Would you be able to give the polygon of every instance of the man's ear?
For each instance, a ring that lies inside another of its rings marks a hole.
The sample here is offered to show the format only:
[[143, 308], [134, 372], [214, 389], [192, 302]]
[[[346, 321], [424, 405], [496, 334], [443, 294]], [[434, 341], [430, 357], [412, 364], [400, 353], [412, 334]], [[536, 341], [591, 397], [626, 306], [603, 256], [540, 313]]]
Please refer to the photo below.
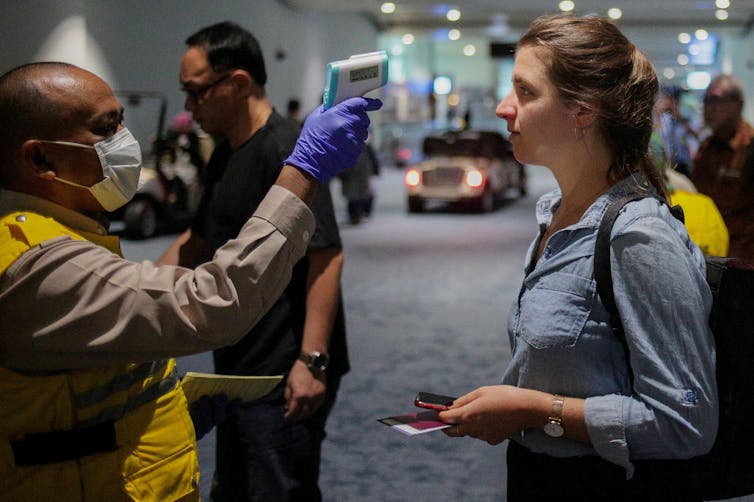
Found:
[[263, 98], [265, 95], [264, 87], [259, 85], [249, 73], [248, 71], [241, 69], [234, 70], [232, 77], [233, 83], [244, 98], [251, 96], [258, 98]]
[[35, 139], [25, 140], [21, 147], [21, 152], [24, 165], [28, 168], [30, 173], [35, 176], [48, 180], [53, 180], [56, 176], [56, 172], [54, 166], [48, 159], [45, 149], [45, 143]]
[[247, 71], [238, 69], [232, 72], [231, 79], [232, 82], [237, 91], [241, 93], [242, 95], [247, 96], [252, 93], [252, 90], [255, 85], [255, 83], [253, 79]]

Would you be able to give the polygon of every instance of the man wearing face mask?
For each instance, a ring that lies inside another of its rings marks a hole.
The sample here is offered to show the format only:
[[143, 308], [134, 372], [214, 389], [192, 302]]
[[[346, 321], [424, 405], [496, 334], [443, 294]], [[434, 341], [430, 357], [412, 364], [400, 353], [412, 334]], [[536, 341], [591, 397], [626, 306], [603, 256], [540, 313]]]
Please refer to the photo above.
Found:
[[15, 68], [0, 77], [0, 252], [0, 400], [0, 494], [7, 500], [198, 500], [198, 471], [194, 427], [170, 357], [205, 351], [237, 342], [279, 296], [313, 231], [313, 217], [307, 207], [318, 185], [354, 162], [366, 139], [369, 120], [365, 112], [379, 108], [380, 102], [356, 97], [326, 111], [316, 111], [308, 118], [292, 156], [262, 204], [233, 241], [219, 249], [211, 261], [193, 270], [123, 260], [115, 237], [109, 236], [98, 215], [123, 205], [134, 195], [141, 162], [139, 146], [122, 123], [122, 107], [106, 83], [91, 73], [66, 63], [36, 63]]

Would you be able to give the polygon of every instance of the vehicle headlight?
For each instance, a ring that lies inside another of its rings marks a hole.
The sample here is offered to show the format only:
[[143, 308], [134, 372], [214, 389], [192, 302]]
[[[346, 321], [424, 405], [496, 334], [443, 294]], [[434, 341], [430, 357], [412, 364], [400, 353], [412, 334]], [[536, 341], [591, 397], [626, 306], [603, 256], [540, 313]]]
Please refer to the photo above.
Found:
[[414, 187], [418, 186], [421, 182], [421, 173], [416, 169], [409, 169], [405, 176], [405, 181], [406, 185], [410, 187]]
[[468, 186], [473, 188], [477, 188], [482, 186], [484, 182], [484, 178], [483, 174], [479, 171], [474, 169], [467, 172], [465, 176], [465, 181]]

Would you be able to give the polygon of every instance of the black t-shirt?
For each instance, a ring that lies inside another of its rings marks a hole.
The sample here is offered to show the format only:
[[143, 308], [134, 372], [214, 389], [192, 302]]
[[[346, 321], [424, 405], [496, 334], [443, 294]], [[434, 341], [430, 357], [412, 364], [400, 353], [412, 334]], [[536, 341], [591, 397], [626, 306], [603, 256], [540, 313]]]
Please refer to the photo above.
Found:
[[[227, 142], [220, 143], [213, 153], [207, 167], [207, 185], [191, 230], [206, 240], [213, 252], [227, 241], [235, 237], [277, 179], [284, 161], [292, 150], [300, 131], [298, 124], [282, 117], [273, 111], [266, 124], [235, 152]], [[244, 338], [235, 345], [214, 351], [215, 371], [225, 374], [256, 375], [287, 374], [300, 353], [306, 309], [306, 292], [308, 261], [306, 256], [295, 265], [291, 280], [281, 297], [270, 310]], [[310, 249], [333, 247], [342, 248], [329, 187], [321, 186], [317, 191], [312, 207], [316, 222], [316, 229], [309, 245]], [[345, 325], [342, 304], [339, 300], [338, 312], [331, 336], [329, 351], [331, 359], [328, 375], [338, 376], [349, 370], [345, 336]], [[279, 398], [283, 395], [281, 387], [270, 398]]]

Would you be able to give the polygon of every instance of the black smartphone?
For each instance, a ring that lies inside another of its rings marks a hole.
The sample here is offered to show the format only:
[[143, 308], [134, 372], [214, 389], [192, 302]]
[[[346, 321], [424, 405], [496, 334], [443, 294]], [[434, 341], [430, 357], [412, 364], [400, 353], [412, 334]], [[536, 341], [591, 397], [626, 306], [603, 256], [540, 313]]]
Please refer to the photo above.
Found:
[[414, 403], [418, 407], [426, 408], [440, 411], [448, 409], [455, 399], [454, 397], [425, 392], [419, 392], [416, 397]]

